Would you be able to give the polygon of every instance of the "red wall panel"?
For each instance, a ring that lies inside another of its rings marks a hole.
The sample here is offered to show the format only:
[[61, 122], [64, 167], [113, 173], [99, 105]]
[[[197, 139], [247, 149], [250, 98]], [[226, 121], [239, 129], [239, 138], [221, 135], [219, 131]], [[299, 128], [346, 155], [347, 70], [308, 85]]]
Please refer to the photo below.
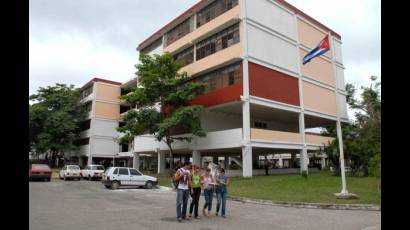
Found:
[[274, 70], [251, 62], [249, 62], [249, 79], [250, 95], [284, 103], [299, 106], [300, 104], [299, 98], [298, 79], [294, 77], [288, 75]]
[[207, 93], [208, 94], [201, 95], [192, 101], [192, 104], [197, 105], [203, 105], [204, 107], [208, 107], [234, 101], [239, 101], [243, 91], [243, 84], [241, 80], [239, 83]]

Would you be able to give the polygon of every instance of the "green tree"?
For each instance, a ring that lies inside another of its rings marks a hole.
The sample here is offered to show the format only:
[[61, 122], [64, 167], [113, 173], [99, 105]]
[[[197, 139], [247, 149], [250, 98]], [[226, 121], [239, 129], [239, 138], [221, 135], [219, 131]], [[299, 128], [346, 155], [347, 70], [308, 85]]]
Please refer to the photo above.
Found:
[[[355, 121], [349, 124], [342, 125], [342, 133], [345, 159], [349, 162], [352, 170], [352, 174], [355, 175], [360, 169], [366, 177], [369, 173], [369, 161], [377, 154], [381, 154], [381, 102], [380, 87], [381, 83], [377, 81], [377, 77], [372, 76], [370, 81], [372, 81], [369, 87], [361, 87], [360, 101], [355, 99], [356, 90], [354, 86], [350, 84], [346, 84], [347, 98], [347, 102], [351, 108], [355, 111]], [[332, 164], [336, 169], [338, 174], [340, 169], [339, 164], [338, 140], [337, 139], [322, 150], [327, 154]], [[335, 126], [326, 127], [324, 134], [332, 136], [337, 136]]]
[[[194, 136], [202, 137], [206, 135], [205, 131], [201, 128], [200, 114], [204, 107], [200, 105], [191, 105], [191, 101], [204, 92], [205, 87], [203, 83], [191, 81], [187, 81], [187, 75], [185, 72], [181, 73], [178, 70], [182, 67], [182, 63], [176, 62], [168, 52], [167, 54], [150, 56], [140, 53], [140, 64], [137, 65], [139, 87], [134, 88], [132, 92], [121, 97], [132, 106], [137, 106], [138, 110], [129, 110], [123, 118], [125, 125], [117, 129], [126, 135], [120, 139], [121, 143], [133, 140], [135, 136], [146, 134], [154, 135], [157, 140], [162, 141], [168, 146], [170, 158], [173, 158], [173, 151], [172, 144], [176, 141], [183, 141], [190, 142]], [[178, 134], [188, 134], [190, 135], [176, 136]], [[173, 167], [173, 161], [171, 160], [171, 170]], [[161, 109], [157, 109], [159, 105]]]
[[80, 96], [79, 89], [75, 89], [73, 85], [67, 86], [64, 84], [57, 84], [54, 86], [40, 87], [36, 94], [31, 95], [29, 98], [34, 104], [29, 105], [29, 148], [37, 153], [47, 153], [46, 157], [52, 159], [53, 166], [57, 157], [62, 157], [64, 152], [76, 150], [75, 140], [78, 140], [81, 131], [80, 124], [85, 120], [87, 112], [85, 108], [80, 102]]

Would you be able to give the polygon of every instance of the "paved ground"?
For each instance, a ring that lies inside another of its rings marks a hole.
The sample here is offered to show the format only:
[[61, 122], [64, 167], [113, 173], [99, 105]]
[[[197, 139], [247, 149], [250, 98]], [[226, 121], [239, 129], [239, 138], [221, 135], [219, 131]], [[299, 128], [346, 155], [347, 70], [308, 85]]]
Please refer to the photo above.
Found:
[[[234, 201], [228, 201], [228, 207], [227, 218], [214, 217], [210, 219], [203, 217], [199, 220], [193, 220], [177, 223], [175, 216], [175, 192], [162, 189], [147, 190], [143, 189], [134, 189], [108, 190], [98, 181], [64, 181], [54, 180], [50, 182], [29, 182], [29, 222], [31, 230], [71, 230], [75, 229], [90, 230], [114, 229], [118, 230], [169, 229], [187, 230], [197, 229], [201, 230], [258, 229], [292, 230], [303, 229], [325, 229], [329, 230], [336, 229], [350, 230], [371, 229], [380, 229], [380, 212], [370, 211], [325, 210], [317, 209], [290, 208], [242, 203]], [[213, 204], [213, 211], [216, 204], [215, 198]], [[203, 196], [199, 205], [203, 205]]]

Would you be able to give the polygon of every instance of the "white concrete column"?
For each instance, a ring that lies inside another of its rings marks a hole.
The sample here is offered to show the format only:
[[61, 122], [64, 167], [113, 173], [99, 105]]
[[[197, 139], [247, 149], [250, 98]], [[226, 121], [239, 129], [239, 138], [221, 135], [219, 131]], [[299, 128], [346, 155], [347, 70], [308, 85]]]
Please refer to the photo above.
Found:
[[79, 156], [78, 160], [79, 158], [79, 165], [80, 167], [84, 167], [84, 160], [82, 156]]
[[195, 150], [192, 152], [192, 156], [193, 164], [196, 164], [200, 166], [201, 162], [201, 153], [199, 151]]
[[343, 144], [342, 133], [341, 128], [341, 124], [339, 119], [337, 122], [337, 134], [339, 146], [340, 160], [341, 173], [342, 181], [342, 189], [341, 194], [348, 194], [348, 192], [346, 186], [345, 167], [344, 159]]
[[224, 156], [224, 169], [228, 169], [229, 165], [229, 157], [228, 156]]
[[133, 153], [134, 157], [133, 158], [133, 168], [138, 169], [136, 170], [140, 170], [140, 158], [139, 153]]
[[92, 163], [92, 156], [90, 153], [88, 156], [87, 165], [91, 165]]
[[301, 173], [305, 171], [307, 174], [308, 172], [308, 163], [309, 161], [307, 153], [307, 149], [305, 148], [303, 148], [300, 152], [300, 171]]
[[250, 145], [246, 145], [242, 147], [242, 163], [243, 177], [252, 177], [253, 170], [252, 153], [252, 148]]
[[325, 166], [326, 168], [326, 158], [323, 156], [322, 156], [321, 160], [322, 170]]
[[279, 154], [278, 165], [279, 168], [283, 168], [283, 159], [281, 154]]
[[158, 157], [158, 169], [157, 173], [160, 174], [164, 174], [165, 172], [165, 163], [166, 165], [165, 158], [165, 154], [164, 152], [159, 150], [159, 149], [156, 150]]

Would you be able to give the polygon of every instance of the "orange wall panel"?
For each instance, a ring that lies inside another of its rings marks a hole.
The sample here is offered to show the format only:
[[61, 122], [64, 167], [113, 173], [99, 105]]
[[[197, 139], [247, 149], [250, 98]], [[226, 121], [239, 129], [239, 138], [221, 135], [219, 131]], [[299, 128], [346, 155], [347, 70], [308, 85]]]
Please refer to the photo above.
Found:
[[101, 102], [95, 102], [95, 116], [101, 118], [109, 119], [113, 119], [116, 120], [120, 118], [120, 105], [118, 104], [107, 103]]
[[[324, 59], [319, 57], [313, 59], [308, 63], [304, 65], [301, 65], [301, 70], [302, 74], [306, 76], [321, 82], [326, 83], [331, 85], [335, 85], [335, 81], [333, 71], [333, 67], [331, 63]], [[303, 58], [307, 53], [308, 52], [300, 48], [300, 63], [303, 63]]]
[[120, 102], [120, 100], [119, 98], [121, 93], [120, 86], [110, 85], [103, 84], [99, 83], [96, 83], [96, 99], [103, 100], [107, 101]]
[[303, 98], [304, 104], [304, 108], [309, 109], [313, 111], [321, 112], [327, 114], [336, 116], [337, 114], [336, 99], [336, 95], [334, 91], [321, 87], [305, 81], [302, 81]]
[[[316, 47], [319, 43], [327, 34], [324, 33], [320, 31], [314, 27], [299, 19], [298, 20], [298, 30], [299, 42], [312, 49]], [[325, 55], [329, 57], [333, 56], [332, 55], [332, 50], [329, 50]]]

